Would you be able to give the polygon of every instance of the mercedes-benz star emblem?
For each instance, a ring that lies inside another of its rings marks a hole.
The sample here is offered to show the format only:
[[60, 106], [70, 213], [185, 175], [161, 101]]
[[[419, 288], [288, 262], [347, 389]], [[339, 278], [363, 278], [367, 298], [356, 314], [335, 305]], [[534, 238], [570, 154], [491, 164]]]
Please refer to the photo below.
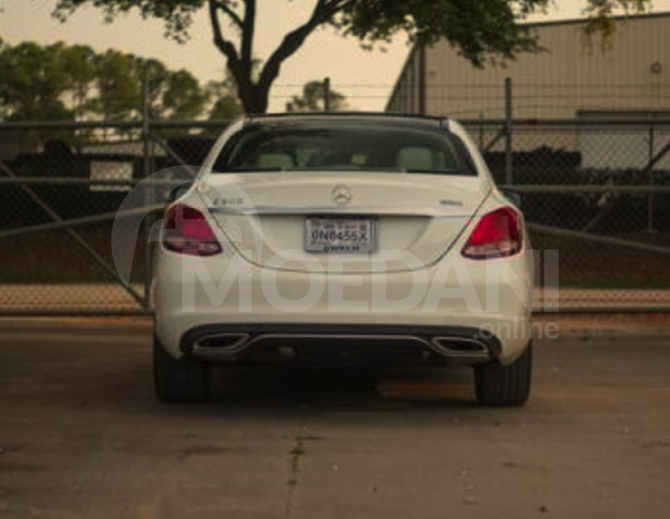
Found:
[[348, 203], [352, 200], [353, 196], [351, 189], [348, 186], [341, 185], [334, 188], [331, 194], [334, 201], [339, 204], [344, 204]]

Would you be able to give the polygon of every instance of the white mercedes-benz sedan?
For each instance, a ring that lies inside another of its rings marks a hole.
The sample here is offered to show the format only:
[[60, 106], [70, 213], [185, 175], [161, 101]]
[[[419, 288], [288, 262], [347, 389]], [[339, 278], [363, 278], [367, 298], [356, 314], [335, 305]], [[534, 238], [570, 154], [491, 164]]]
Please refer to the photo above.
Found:
[[197, 400], [207, 397], [212, 364], [239, 365], [297, 363], [320, 366], [400, 366], [456, 364], [474, 368], [477, 402], [486, 405], [524, 405], [530, 392], [532, 355], [529, 327], [532, 286], [532, 255], [521, 212], [497, 189], [483, 159], [462, 126], [454, 120], [379, 114], [291, 114], [247, 117], [230, 125], [213, 147], [197, 178], [168, 201], [154, 261], [153, 295], [155, 307], [153, 368], [156, 395], [163, 400]]

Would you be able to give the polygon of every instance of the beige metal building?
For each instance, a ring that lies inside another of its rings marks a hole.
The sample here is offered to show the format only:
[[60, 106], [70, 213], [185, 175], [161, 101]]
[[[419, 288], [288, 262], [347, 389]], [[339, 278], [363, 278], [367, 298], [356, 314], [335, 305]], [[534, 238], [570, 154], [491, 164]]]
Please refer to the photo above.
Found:
[[[597, 36], [590, 47], [584, 39], [584, 20], [533, 24], [531, 28], [539, 37], [539, 44], [547, 50], [536, 54], [521, 54], [517, 60], [480, 69], [474, 67], [445, 41], [423, 51], [413, 49], [396, 84], [386, 110], [397, 113], [423, 113], [428, 115], [447, 116], [474, 122], [471, 128], [484, 145], [498, 130], [477, 130], [476, 120], [504, 119], [506, 115], [505, 78], [511, 78], [511, 112], [514, 121], [572, 120], [582, 124], [562, 131], [530, 128], [525, 131], [517, 123], [514, 138], [514, 151], [524, 151], [547, 148], [581, 152], [583, 167], [606, 168], [644, 168], [670, 138], [670, 12], [618, 18], [615, 38], [608, 48], [603, 48]], [[612, 121], [612, 126], [588, 128], [583, 124], [596, 120]], [[634, 120], [654, 122], [654, 127], [626, 124]], [[670, 169], [670, 153], [656, 167]]]
[[590, 49], [584, 38], [584, 22], [580, 20], [534, 24], [529, 27], [538, 34], [540, 45], [548, 50], [537, 54], [521, 54], [516, 61], [509, 61], [503, 65], [490, 65], [483, 69], [475, 68], [445, 41], [425, 50], [425, 59], [416, 48], [412, 51], [392, 94], [387, 112], [420, 113], [425, 105], [425, 113], [431, 115], [448, 115], [463, 119], [505, 117], [504, 79], [509, 76], [512, 80], [513, 118], [531, 118], [552, 119], [602, 117], [635, 117], [670, 114], [670, 12], [617, 19], [616, 38], [608, 49], [603, 49], [597, 36]]

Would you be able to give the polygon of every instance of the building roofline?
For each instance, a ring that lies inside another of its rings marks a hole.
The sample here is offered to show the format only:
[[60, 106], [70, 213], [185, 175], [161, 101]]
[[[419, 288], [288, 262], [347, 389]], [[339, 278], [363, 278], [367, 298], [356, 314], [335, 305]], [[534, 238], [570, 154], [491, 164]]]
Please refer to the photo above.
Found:
[[[537, 28], [550, 27], [568, 25], [578, 25], [586, 23], [588, 20], [587, 16], [582, 18], [576, 18], [538, 22], [531, 22], [519, 24], [532, 29]], [[411, 63], [418, 46], [414, 44], [411, 49], [399, 74], [396, 80], [384, 110], [387, 112], [399, 87], [400, 82], [406, 70]], [[613, 19], [618, 22], [622, 21], [654, 19], [670, 17], [670, 11], [646, 13], [639, 14], [621, 15], [614, 16]]]
[[414, 55], [418, 48], [416, 43], [411, 46], [410, 51], [401, 68], [395, 83], [391, 91], [391, 93], [383, 111], [387, 112], [400, 85], [400, 78], [402, 78], [408, 68], [413, 62]]
[[[558, 20], [535, 22], [527, 22], [520, 25], [531, 28], [570, 25], [577, 25], [586, 23], [588, 20], [587, 16], [582, 18], [574, 18]], [[663, 12], [659, 12], [635, 14], [623, 15], [617, 15], [612, 18], [616, 21], [624, 21], [644, 19], [650, 19], [670, 17], [670, 11]]]

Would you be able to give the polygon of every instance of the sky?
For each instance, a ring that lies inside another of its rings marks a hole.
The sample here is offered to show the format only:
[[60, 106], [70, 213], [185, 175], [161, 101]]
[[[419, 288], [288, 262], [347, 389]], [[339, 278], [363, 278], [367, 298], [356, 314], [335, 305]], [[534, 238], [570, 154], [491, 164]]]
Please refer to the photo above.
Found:
[[[204, 81], [223, 79], [226, 61], [212, 43], [211, 28], [207, 14], [204, 10], [196, 15], [191, 42], [181, 45], [165, 37], [162, 22], [155, 20], [143, 20], [136, 12], [123, 16], [110, 24], [104, 23], [101, 11], [91, 8], [81, 8], [64, 25], [51, 16], [57, 0], [0, 0], [0, 38], [12, 45], [28, 40], [47, 45], [61, 40], [71, 44], [86, 44], [98, 51], [114, 48], [141, 56], [160, 59], [173, 69], [187, 68]], [[283, 111], [286, 102], [300, 91], [306, 81], [331, 77], [332, 88], [346, 95], [352, 108], [362, 110], [383, 110], [410, 50], [404, 35], [397, 37], [385, 52], [362, 50], [356, 40], [344, 38], [331, 29], [320, 29], [312, 35], [298, 52], [286, 61], [271, 93], [270, 111]], [[254, 55], [265, 60], [278, 44], [285, 33], [304, 22], [308, 17], [315, 0], [258, 0], [258, 16]], [[534, 21], [580, 18], [586, 0], [557, 0], [547, 15], [535, 15]], [[670, 0], [657, 0], [652, 4], [655, 12], [670, 11]]]

